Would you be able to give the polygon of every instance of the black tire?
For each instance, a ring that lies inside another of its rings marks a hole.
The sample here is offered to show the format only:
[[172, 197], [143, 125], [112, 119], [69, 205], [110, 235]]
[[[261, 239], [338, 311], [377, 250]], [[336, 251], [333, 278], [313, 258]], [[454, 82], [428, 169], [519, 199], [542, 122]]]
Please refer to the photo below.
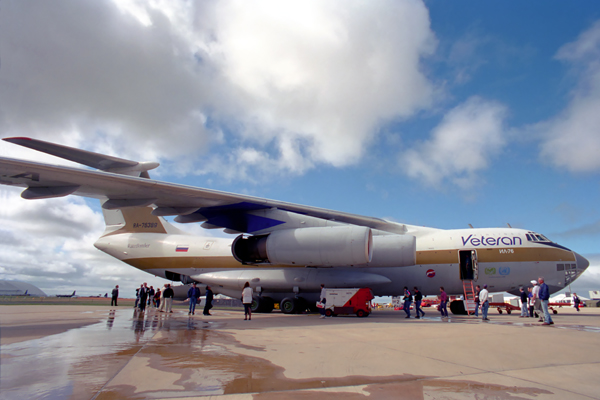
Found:
[[327, 309], [326, 311], [325, 309], [325, 316], [330, 317], [334, 315], [331, 309]]
[[356, 313], [357, 317], [362, 318], [367, 317], [368, 315], [368, 314], [365, 310], [359, 309]]
[[271, 313], [274, 307], [274, 302], [272, 298], [268, 297], [257, 297], [259, 298], [254, 298], [251, 307], [252, 312], [255, 313]]
[[284, 298], [280, 303], [280, 307], [281, 311], [285, 314], [291, 314], [296, 313], [297, 309], [296, 299], [292, 298]]
[[467, 310], [465, 310], [464, 304], [462, 300], [455, 300], [450, 303], [450, 311], [455, 315], [467, 315]]
[[557, 310], [552, 310], [553, 312], [553, 314], [557, 314], [558, 313]]
[[511, 314], [512, 310], [508, 309], [507, 312], [507, 314]]
[[499, 307], [498, 310], [499, 314], [502, 314], [503, 312]]

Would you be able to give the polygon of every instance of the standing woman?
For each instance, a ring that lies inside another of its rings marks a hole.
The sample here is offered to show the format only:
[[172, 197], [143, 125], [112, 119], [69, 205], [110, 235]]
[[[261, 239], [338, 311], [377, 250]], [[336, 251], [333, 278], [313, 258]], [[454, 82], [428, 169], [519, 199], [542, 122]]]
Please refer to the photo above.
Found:
[[253, 299], [253, 291], [251, 287], [250, 286], [249, 282], [245, 282], [244, 288], [242, 292], [242, 302], [244, 306], [245, 316], [244, 320], [251, 320], [251, 307]]
[[442, 317], [442, 318], [446, 318], [448, 317], [447, 306], [448, 297], [443, 287], [440, 287], [440, 309]]

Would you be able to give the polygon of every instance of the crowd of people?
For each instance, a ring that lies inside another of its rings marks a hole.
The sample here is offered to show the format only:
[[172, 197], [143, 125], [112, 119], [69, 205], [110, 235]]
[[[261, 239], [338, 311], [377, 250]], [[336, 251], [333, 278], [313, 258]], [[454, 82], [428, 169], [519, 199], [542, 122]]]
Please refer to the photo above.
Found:
[[163, 289], [159, 288], [155, 290], [153, 286], [148, 287], [147, 283], [143, 283], [140, 287], [136, 289], [136, 298], [134, 308], [140, 311], [144, 312], [147, 306], [151, 306], [161, 312], [173, 313], [172, 308], [174, 292], [170, 283], [165, 283]]
[[[543, 277], [539, 277], [537, 281], [532, 279], [530, 288], [520, 287], [521, 318], [530, 318], [539, 317], [538, 322], [542, 322], [542, 325], [554, 325], [549, 309], [550, 290]], [[136, 291], [135, 309], [144, 312], [147, 306], [151, 306], [160, 312], [173, 313], [172, 308], [174, 293], [170, 283], [165, 283], [163, 288], [148, 287], [147, 283], [143, 283]], [[414, 300], [415, 319], [423, 318], [425, 314], [421, 307], [424, 295], [419, 291], [418, 287], [414, 287], [412, 292], [404, 286], [403, 309], [407, 318], [411, 318], [411, 306]], [[485, 283], [482, 288], [476, 284], [474, 296], [475, 307], [473, 315], [478, 318], [480, 309], [482, 321], [489, 321], [488, 312], [490, 303], [488, 287]], [[247, 281], [242, 290], [241, 299], [244, 306], [244, 320], [251, 320], [251, 307], [253, 300], [253, 290]], [[187, 296], [189, 303], [189, 310], [188, 315], [194, 315], [196, 306], [200, 302], [201, 292], [195, 281], [188, 291]], [[442, 319], [448, 318], [447, 308], [449, 297], [442, 286], [440, 287], [438, 311], [440, 311]], [[205, 301], [203, 315], [210, 315], [214, 295], [210, 286], [206, 286]], [[320, 303], [322, 304], [321, 310], [321, 318], [325, 318], [325, 287], [321, 285]], [[116, 285], [112, 292], [111, 305], [117, 306], [117, 300], [120, 286]], [[578, 312], [581, 301], [575, 292], [572, 297], [574, 306]]]
[[[554, 325], [549, 308], [549, 303], [550, 293], [548, 285], [544, 281], [544, 277], [539, 277], [537, 281], [532, 279], [531, 286], [526, 289], [522, 286], [520, 289], [521, 313], [521, 318], [530, 318], [539, 317], [538, 322], [542, 322], [542, 325]], [[404, 286], [403, 309], [406, 314], [406, 318], [411, 318], [411, 312], [410, 308], [414, 299], [415, 318], [418, 319], [426, 316], [421, 307], [423, 296], [416, 286], [412, 292]], [[474, 297], [475, 307], [473, 315], [478, 319], [480, 309], [482, 321], [489, 321], [488, 314], [490, 302], [488, 287], [485, 283], [482, 288], [480, 285], [476, 285]], [[449, 298], [443, 287], [440, 287], [440, 294], [437, 296], [440, 302], [438, 309], [440, 311], [442, 319], [448, 318], [447, 306]], [[573, 295], [573, 304], [578, 312], [581, 302], [579, 298], [575, 292]]]

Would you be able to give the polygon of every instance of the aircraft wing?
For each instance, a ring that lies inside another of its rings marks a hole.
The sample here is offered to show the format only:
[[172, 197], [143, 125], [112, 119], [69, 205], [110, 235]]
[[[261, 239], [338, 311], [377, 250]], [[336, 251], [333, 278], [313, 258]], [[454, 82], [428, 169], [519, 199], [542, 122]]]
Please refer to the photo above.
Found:
[[[275, 208], [282, 210], [328, 220], [368, 227], [393, 233], [405, 233], [406, 229], [404, 225], [376, 218], [250, 196], [153, 180], [148, 178], [145, 169], [137, 173], [142, 176], [134, 176], [102, 170], [98, 171], [33, 162], [0, 157], [0, 184], [26, 187], [21, 196], [26, 199], [40, 199], [66, 196], [70, 194], [101, 199], [108, 199], [102, 206], [106, 209], [116, 209], [125, 207], [154, 205], [153, 214], [158, 216], [177, 215], [175, 220], [179, 222], [204, 222], [203, 226], [209, 228], [223, 228], [232, 231], [249, 233], [268, 230], [270, 222], [261, 221], [250, 215], [250, 211]], [[105, 156], [110, 160], [129, 161]], [[79, 149], [67, 148], [75, 154]], [[82, 154], [97, 154], [82, 151]], [[157, 163], [148, 163], [151, 168]]]

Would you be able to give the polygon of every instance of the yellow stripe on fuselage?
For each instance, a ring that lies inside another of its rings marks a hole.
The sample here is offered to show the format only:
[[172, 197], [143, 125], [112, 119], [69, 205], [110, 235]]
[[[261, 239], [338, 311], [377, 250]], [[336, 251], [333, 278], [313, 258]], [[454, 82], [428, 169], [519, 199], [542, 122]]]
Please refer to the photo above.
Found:
[[[275, 265], [247, 266], [241, 264], [230, 256], [202, 257], [153, 257], [122, 260], [132, 266], [141, 270], [168, 269], [233, 269], [257, 267], [264, 268], [304, 268], [304, 266]], [[478, 261], [482, 263], [515, 262], [537, 262], [559, 261], [575, 262], [575, 255], [570, 251], [556, 248], [534, 247], [526, 248], [512, 248], [502, 249], [494, 248], [477, 250]], [[450, 250], [435, 250], [417, 251], [416, 260], [416, 265], [458, 264], [458, 249]]]
[[[533, 262], [538, 261], [542, 262], [553, 261], [576, 261], [573, 252], [557, 248], [539, 247], [517, 247], [515, 248], [499, 248], [477, 249], [477, 254], [478, 262], [483, 263], [508, 262]], [[459, 262], [458, 255], [458, 248], [451, 250], [435, 250], [417, 251], [417, 265], [440, 264], [456, 264]]]

